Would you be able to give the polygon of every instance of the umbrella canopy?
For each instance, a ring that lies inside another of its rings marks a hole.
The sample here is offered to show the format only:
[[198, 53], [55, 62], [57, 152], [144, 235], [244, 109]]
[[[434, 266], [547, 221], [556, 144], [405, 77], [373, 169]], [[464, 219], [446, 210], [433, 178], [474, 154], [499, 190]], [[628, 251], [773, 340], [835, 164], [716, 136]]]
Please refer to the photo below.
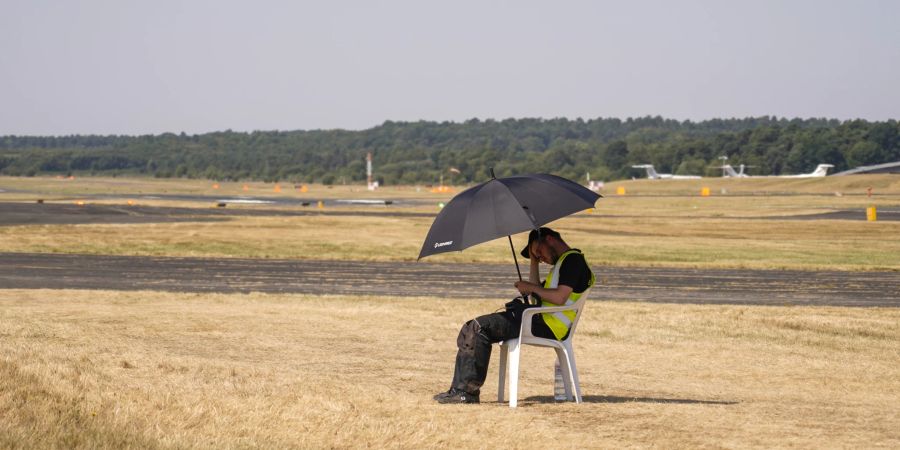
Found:
[[459, 251], [477, 244], [518, 233], [538, 228], [545, 224], [579, 211], [593, 207], [600, 195], [570, 180], [550, 174], [533, 174], [500, 178], [495, 178], [466, 190], [453, 198], [440, 212], [431, 226], [418, 258], [451, 251]]

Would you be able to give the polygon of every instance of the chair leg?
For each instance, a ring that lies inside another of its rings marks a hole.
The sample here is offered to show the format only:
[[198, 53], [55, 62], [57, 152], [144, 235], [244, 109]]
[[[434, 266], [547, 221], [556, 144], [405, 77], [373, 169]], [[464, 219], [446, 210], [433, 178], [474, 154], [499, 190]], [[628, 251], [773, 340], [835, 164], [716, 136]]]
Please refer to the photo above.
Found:
[[569, 366], [568, 357], [565, 350], [558, 348], [554, 350], [556, 350], [556, 358], [559, 363], [559, 367], [562, 372], [563, 386], [566, 392], [566, 401], [573, 401], [572, 392], [572, 385], [570, 381], [569, 372]]
[[[569, 374], [568, 373], [567, 379], [572, 385], [574, 393], [574, 399], [576, 403], [582, 403], [582, 398], [576, 362], [574, 352], [570, 342], [566, 343], [567, 366]], [[567, 397], [569, 394], [568, 389], [567, 391]]]
[[511, 409], [517, 407], [517, 393], [519, 373], [519, 368], [521, 344], [519, 339], [514, 339], [510, 343], [508, 366], [509, 390], [509, 405]]
[[505, 385], [507, 362], [509, 347], [506, 342], [500, 342], [499, 369], [498, 392], [498, 402], [505, 402]]

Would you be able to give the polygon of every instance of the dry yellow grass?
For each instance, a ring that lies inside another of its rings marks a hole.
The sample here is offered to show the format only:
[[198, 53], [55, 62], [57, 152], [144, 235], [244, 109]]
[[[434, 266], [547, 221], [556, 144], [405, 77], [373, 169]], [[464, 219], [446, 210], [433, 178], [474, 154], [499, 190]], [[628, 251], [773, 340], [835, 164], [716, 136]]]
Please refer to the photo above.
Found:
[[[900, 238], [900, 222], [743, 220], [726, 218], [654, 217], [601, 218], [581, 214], [550, 224], [564, 232], [569, 242], [587, 252], [593, 264], [661, 266], [870, 270], [900, 270]], [[296, 217], [240, 217], [224, 221], [138, 224], [38, 225], [0, 227], [0, 247], [6, 251], [171, 256], [342, 259], [384, 261], [412, 261], [416, 258], [433, 219], [420, 217], [300, 216]], [[428, 258], [434, 262], [510, 262], [509, 243], [501, 239], [462, 251]], [[524, 245], [525, 234], [514, 236], [516, 248]]]
[[[768, 179], [640, 180], [619, 182], [631, 193], [660, 195], [652, 196], [607, 194], [592, 212], [563, 219], [551, 225], [564, 231], [571, 242], [589, 253], [593, 264], [713, 267], [870, 270], [900, 270], [900, 222], [881, 221], [875, 222], [826, 220], [804, 221], [778, 219], [783, 216], [855, 209], [863, 218], [865, 207], [900, 208], [900, 177], [893, 174], [809, 179]], [[222, 221], [116, 225], [33, 225], [0, 227], [0, 247], [6, 251], [144, 255], [276, 258], [310, 258], [409, 261], [415, 259], [432, 220], [428, 217], [269, 216], [265, 217], [236, 217]], [[88, 178], [72, 180], [0, 177], [0, 188], [12, 190], [0, 194], [0, 200], [33, 198], [37, 193], [64, 197], [77, 192], [123, 196], [101, 201], [121, 204], [129, 193], [242, 194], [241, 183], [221, 183], [218, 191], [211, 188], [212, 182], [200, 180], [163, 180], [136, 178]], [[310, 186], [308, 197], [350, 198], [397, 197], [434, 200], [435, 206], [363, 208], [368, 212], [413, 211], [437, 213], [436, 201], [446, 201], [453, 194], [435, 194], [413, 187], [388, 187], [371, 194], [357, 186]], [[461, 262], [510, 262], [507, 242], [498, 240], [462, 252], [435, 256], [432, 261]], [[274, 195], [271, 184], [248, 183], [250, 195]], [[171, 206], [205, 206], [185, 201], [140, 200], [144, 203]], [[712, 186], [713, 197], [666, 195], [698, 193], [702, 185]], [[280, 209], [272, 206], [230, 205], [229, 209]], [[871, 185], [876, 195], [872, 199], [862, 194]], [[733, 195], [746, 194], [788, 193], [792, 195]], [[286, 189], [281, 195], [301, 195]], [[518, 247], [524, 236], [513, 237]], [[354, 209], [343, 207], [327, 209], [346, 211]], [[613, 191], [617, 183], [611, 183], [606, 190]], [[198, 219], [203, 213], [203, 207], [197, 209]]]
[[0, 447], [121, 448], [243, 447], [356, 448], [498, 448], [720, 447], [895, 448], [900, 445], [900, 311], [894, 309], [807, 308], [667, 305], [590, 302], [575, 343], [586, 402], [580, 405], [552, 403], [552, 351], [526, 347], [520, 397], [527, 399], [516, 411], [491, 401], [496, 391], [496, 352], [481, 405], [447, 406], [434, 404], [430, 397], [450, 382], [457, 329], [465, 319], [495, 309], [503, 300], [465, 300], [315, 297], [299, 295], [205, 295], [138, 292], [0, 290]]
[[[126, 448], [237, 447], [539, 448], [664, 447], [899, 447], [900, 313], [897, 309], [804, 308], [666, 305], [592, 301], [575, 342], [586, 401], [585, 405], [552, 403], [552, 352], [542, 349], [525, 349], [521, 397], [528, 398], [517, 412], [495, 403], [467, 407], [435, 405], [430, 396], [449, 385], [457, 330], [466, 319], [496, 309], [504, 300], [340, 298], [293, 295], [208, 295], [137, 292], [0, 290], [0, 447]], [[641, 180], [622, 182], [631, 194], [684, 194], [710, 183], [714, 197], [606, 197], [592, 215], [579, 214], [555, 224], [597, 264], [767, 268], [900, 269], [900, 222], [747, 220], [743, 217], [767, 217], [863, 207], [900, 205], [900, 178], [881, 176], [807, 180], [703, 180], [671, 183]], [[114, 254], [398, 260], [415, 259], [431, 218], [318, 216], [314, 217], [244, 217], [226, 221], [128, 225], [24, 226], [0, 227], [0, 249], [14, 251]], [[275, 195], [273, 185], [226, 183], [212, 191], [211, 182], [134, 179], [0, 179], [0, 188], [28, 190], [2, 193], [0, 200], [32, 201], [36, 193], [49, 199], [100, 193], [120, 195], [163, 193], [218, 195]], [[385, 189], [373, 194], [359, 188], [311, 186], [306, 196], [324, 198], [411, 197], [444, 200], [450, 197], [412, 188]], [[507, 242], [497, 241], [431, 260], [510, 262]], [[496, 355], [482, 398], [492, 400], [496, 390]], [[722, 196], [723, 187], [728, 193], [793, 192], [793, 196]], [[860, 195], [868, 185], [885, 196], [869, 198]], [[433, 206], [403, 210], [432, 211]]]

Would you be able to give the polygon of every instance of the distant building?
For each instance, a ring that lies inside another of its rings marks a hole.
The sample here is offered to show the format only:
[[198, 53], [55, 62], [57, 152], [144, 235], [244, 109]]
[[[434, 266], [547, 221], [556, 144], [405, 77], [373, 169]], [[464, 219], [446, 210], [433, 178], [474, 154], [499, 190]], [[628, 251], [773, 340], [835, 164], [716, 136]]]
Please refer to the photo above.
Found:
[[900, 174], [900, 161], [889, 163], [867, 166], [862, 166], [845, 171], [833, 174], [833, 176], [849, 175], [854, 174], [876, 174], [883, 173]]

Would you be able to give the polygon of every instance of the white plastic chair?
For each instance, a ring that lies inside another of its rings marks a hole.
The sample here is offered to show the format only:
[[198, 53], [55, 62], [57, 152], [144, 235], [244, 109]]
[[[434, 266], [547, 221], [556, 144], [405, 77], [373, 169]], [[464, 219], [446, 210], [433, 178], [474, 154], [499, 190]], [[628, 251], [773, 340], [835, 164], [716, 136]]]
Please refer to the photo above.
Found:
[[[520, 353], [522, 344], [554, 348], [561, 367], [567, 400], [582, 403], [580, 386], [572, 344], [572, 340], [586, 300], [586, 291], [576, 303], [567, 306], [537, 307], [524, 310], [519, 338], [500, 342], [499, 383], [498, 402], [505, 402], [505, 385], [507, 370], [509, 371], [509, 406], [514, 409], [517, 405], [517, 397]], [[537, 337], [533, 335], [531, 331], [532, 317], [536, 314], [557, 312], [575, 310], [576, 314], [566, 339], [562, 341]]]

